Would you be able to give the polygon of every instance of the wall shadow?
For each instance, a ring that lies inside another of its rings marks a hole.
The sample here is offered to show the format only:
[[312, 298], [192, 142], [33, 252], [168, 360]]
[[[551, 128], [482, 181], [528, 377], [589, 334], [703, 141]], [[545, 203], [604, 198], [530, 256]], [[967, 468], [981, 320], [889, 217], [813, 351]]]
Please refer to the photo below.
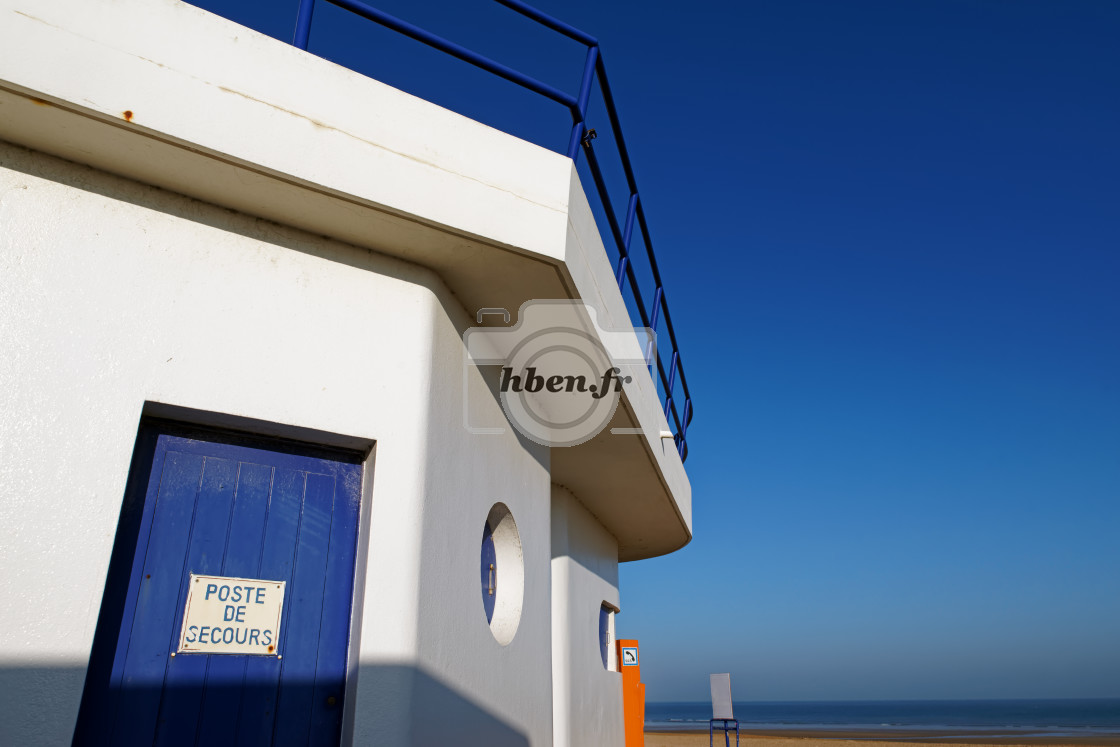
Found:
[[[492, 747], [529, 747], [528, 736], [472, 699], [417, 667], [404, 665], [365, 665], [357, 671], [359, 703], [344, 703], [338, 690], [313, 682], [287, 683], [282, 692], [266, 681], [238, 683], [227, 681], [205, 685], [132, 685], [115, 693], [100, 712], [78, 714], [86, 670], [80, 667], [24, 666], [4, 665], [0, 667], [0, 744], [33, 747], [40, 745], [199, 745], [338, 745], [345, 734], [347, 744]], [[208, 657], [244, 661], [258, 657]]]
[[[365, 698], [356, 704], [359, 709], [372, 705], [380, 710], [403, 695], [411, 701], [407, 707], [380, 715], [381, 725], [375, 719], [372, 744], [392, 744], [376, 737], [407, 734], [404, 744], [422, 746], [463, 745], [467, 747], [527, 747], [530, 743], [527, 735], [460, 692], [417, 667], [402, 665], [362, 666], [359, 673], [359, 691], [365, 691]], [[366, 744], [359, 724], [354, 744]]]

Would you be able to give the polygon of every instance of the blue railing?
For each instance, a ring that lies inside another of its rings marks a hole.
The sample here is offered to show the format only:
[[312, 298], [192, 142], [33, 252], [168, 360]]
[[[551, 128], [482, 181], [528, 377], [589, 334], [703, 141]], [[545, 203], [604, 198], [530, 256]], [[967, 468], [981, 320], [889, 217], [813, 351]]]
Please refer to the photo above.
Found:
[[[660, 321], [664, 320], [670, 343], [671, 354], [669, 364], [665, 365], [663, 344], [657, 347], [656, 363], [665, 417], [675, 429], [674, 441], [682, 461], [687, 458], [687, 430], [693, 415], [693, 408], [663, 282], [653, 250], [647, 221], [611, 91], [598, 41], [593, 37], [518, 0], [495, 1], [587, 47], [580, 90], [577, 97], [357, 0], [322, 0], [446, 53], [563, 105], [570, 111], [573, 123], [566, 156], [577, 162], [580, 150], [584, 151], [618, 255], [616, 281], [624, 295], [628, 284], [641, 325], [656, 330]], [[596, 132], [587, 126], [588, 103], [596, 81], [604, 101], [609, 125], [619, 153], [629, 195], [626, 211], [621, 223], [610, 199], [607, 183], [593, 145]], [[640, 232], [654, 283], [653, 302], [647, 309], [631, 259], [630, 249], [636, 226]], [[316, 0], [300, 0], [293, 45], [307, 50]], [[678, 409], [678, 402], [683, 396], [683, 405]]]

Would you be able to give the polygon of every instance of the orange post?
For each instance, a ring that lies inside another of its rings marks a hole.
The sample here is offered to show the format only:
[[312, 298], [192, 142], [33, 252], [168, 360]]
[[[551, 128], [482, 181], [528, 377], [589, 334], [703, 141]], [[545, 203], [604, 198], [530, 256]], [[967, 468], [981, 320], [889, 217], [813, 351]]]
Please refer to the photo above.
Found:
[[630, 639], [616, 641], [617, 659], [622, 681], [625, 743], [626, 747], [644, 747], [644, 720], [645, 700], [644, 685], [640, 681], [640, 663], [638, 641]]

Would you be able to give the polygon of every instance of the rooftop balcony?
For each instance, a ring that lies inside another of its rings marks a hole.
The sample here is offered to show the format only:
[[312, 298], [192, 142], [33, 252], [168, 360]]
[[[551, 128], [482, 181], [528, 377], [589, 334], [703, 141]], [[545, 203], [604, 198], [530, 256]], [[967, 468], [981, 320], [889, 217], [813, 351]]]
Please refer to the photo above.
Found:
[[[691, 496], [683, 466], [693, 409], [665, 287], [597, 40], [516, 0], [499, 0], [504, 6], [586, 47], [580, 89], [572, 95], [354, 0], [322, 0], [406, 35], [559, 104], [572, 118], [565, 153], [548, 151], [303, 52], [314, 29], [315, 1], [302, 0], [292, 47], [175, 0], [96, 0], [63, 10], [24, 0], [7, 0], [0, 45], [11, 51], [0, 67], [0, 138], [219, 205], [405, 259], [435, 269], [468, 310], [497, 306], [515, 310], [529, 299], [574, 298], [598, 307], [604, 325], [652, 327], [659, 335], [649, 378], [628, 389], [608, 430], [579, 447], [551, 449], [552, 479], [573, 491], [618, 539], [621, 561], [671, 553], [691, 538]], [[594, 127], [614, 140], [628, 197], [612, 201]], [[589, 120], [589, 101], [596, 90], [605, 103], [602, 122]], [[582, 168], [595, 187], [589, 202], [577, 168]], [[611, 437], [611, 428], [633, 434]]]
[[[655, 381], [666, 418], [670, 420], [674, 441], [683, 462], [688, 455], [687, 432], [693, 409], [663, 281], [655, 255], [650, 232], [599, 43], [596, 38], [519, 0], [495, 0], [500, 4], [550, 30], [587, 47], [579, 90], [574, 95], [469, 49], [358, 0], [300, 0], [292, 44], [306, 51], [309, 47], [316, 4], [331, 4], [489, 72], [566, 108], [573, 120], [566, 155], [578, 164], [583, 152], [599, 203], [592, 206], [598, 221], [606, 223], [610, 233], [604, 234], [604, 243], [613, 250], [617, 283], [624, 296], [634, 325], [652, 328], [660, 334], [655, 360], [657, 373]], [[600, 127], [608, 128], [616, 146], [608, 156], [619, 159], [627, 189], [626, 208], [620, 213], [614, 204], [595, 145], [598, 133], [588, 116], [592, 91], [597, 90], [606, 106]], [[653, 282], [645, 285], [636, 273], [631, 251], [636, 233]]]

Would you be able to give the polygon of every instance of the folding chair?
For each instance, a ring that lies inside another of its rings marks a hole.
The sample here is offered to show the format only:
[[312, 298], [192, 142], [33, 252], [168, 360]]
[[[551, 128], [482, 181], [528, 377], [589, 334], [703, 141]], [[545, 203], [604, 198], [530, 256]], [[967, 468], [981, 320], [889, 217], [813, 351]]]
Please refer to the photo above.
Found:
[[739, 723], [734, 717], [733, 712], [729, 673], [710, 674], [710, 682], [713, 712], [709, 728], [709, 746], [712, 747], [715, 729], [721, 729], [725, 737], [725, 747], [730, 747], [729, 731], [733, 729], [736, 735], [736, 747], [739, 747]]

